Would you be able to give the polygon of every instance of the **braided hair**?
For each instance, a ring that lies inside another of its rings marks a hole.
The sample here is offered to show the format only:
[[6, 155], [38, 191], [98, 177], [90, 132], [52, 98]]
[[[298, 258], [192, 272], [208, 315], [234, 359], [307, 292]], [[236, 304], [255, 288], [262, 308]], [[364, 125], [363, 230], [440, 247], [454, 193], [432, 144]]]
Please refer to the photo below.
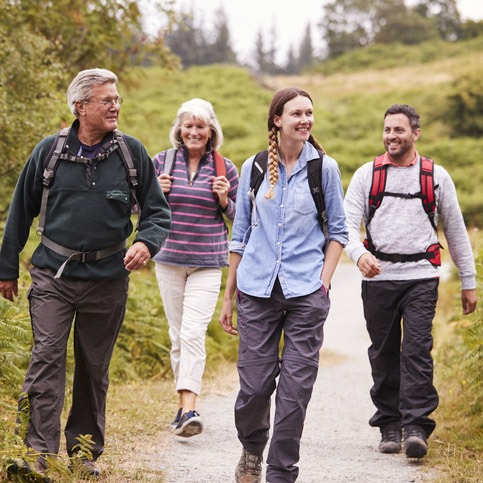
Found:
[[[303, 96], [309, 99], [312, 104], [314, 104], [309, 94], [304, 90], [294, 87], [290, 87], [279, 90], [275, 93], [272, 99], [269, 110], [268, 119], [268, 138], [269, 142], [268, 151], [268, 160], [269, 180], [270, 186], [269, 190], [265, 196], [266, 199], [272, 199], [274, 195], [273, 190], [278, 181], [279, 173], [278, 167], [279, 161], [278, 154], [279, 150], [278, 137], [279, 128], [274, 124], [274, 118], [282, 115], [285, 104], [291, 100], [298, 96]], [[308, 140], [315, 148], [324, 152], [323, 148], [311, 133]]]

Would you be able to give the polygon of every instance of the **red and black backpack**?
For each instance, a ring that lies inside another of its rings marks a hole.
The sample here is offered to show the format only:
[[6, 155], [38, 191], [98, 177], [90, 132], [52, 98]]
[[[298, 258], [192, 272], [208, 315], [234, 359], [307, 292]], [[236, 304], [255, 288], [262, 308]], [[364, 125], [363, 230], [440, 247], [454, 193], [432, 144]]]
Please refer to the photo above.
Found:
[[364, 244], [368, 251], [380, 260], [396, 263], [400, 263], [417, 261], [425, 259], [429, 261], [432, 265], [436, 267], [441, 265], [440, 249], [442, 247], [439, 242], [428, 247], [425, 252], [410, 254], [385, 253], [377, 250], [373, 243], [368, 227], [376, 211], [381, 205], [384, 196], [390, 196], [409, 199], [416, 198], [420, 198], [424, 209], [434, 230], [437, 232], [435, 220], [436, 205], [435, 196], [434, 173], [434, 162], [431, 158], [425, 157], [420, 157], [420, 183], [421, 191], [413, 194], [409, 193], [394, 193], [385, 191], [388, 164], [383, 164], [384, 155], [380, 155], [373, 161], [372, 182], [369, 197], [369, 212], [368, 219], [366, 223], [366, 237]]

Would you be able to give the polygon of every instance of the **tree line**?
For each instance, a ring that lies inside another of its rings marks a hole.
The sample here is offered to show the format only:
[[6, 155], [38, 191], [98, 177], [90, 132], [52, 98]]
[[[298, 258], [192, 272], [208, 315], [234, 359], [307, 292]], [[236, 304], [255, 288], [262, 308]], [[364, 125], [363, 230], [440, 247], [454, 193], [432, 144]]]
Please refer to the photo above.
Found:
[[[299, 45], [291, 45], [288, 50], [285, 61], [281, 63], [276, 61], [278, 54], [278, 40], [274, 25], [271, 29], [259, 30], [253, 47], [251, 67], [261, 73], [272, 74], [297, 74], [318, 62], [331, 59], [353, 50], [377, 44], [401, 43], [408, 46], [439, 39], [450, 42], [472, 38], [483, 34], [483, 23], [470, 20], [463, 22], [459, 13], [456, 0], [420, 0], [408, 7], [404, 0], [333, 0], [320, 7], [320, 12], [314, 12], [314, 16], [319, 18], [317, 32], [312, 32], [309, 24], [305, 27], [304, 35]], [[184, 68], [196, 65], [206, 65], [214, 63], [238, 63], [237, 54], [232, 47], [228, 18], [223, 8], [218, 9], [214, 14], [215, 23], [210, 28], [204, 18], [192, 6], [177, 13], [175, 22], [166, 35], [166, 44], [172, 53], [179, 58]], [[323, 52], [314, 52], [314, 35], [318, 36], [324, 46]]]

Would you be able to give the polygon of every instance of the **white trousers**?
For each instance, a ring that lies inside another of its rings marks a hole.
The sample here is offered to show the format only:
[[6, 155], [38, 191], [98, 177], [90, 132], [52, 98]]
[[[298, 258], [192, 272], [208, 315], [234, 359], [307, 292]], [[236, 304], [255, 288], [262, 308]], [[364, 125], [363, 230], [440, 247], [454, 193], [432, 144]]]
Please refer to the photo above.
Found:
[[222, 272], [220, 268], [196, 268], [156, 263], [155, 268], [156, 275], [165, 313], [169, 326], [169, 334], [171, 342], [171, 363], [177, 391], [188, 390], [196, 394], [200, 394], [206, 358], [205, 338], [207, 328], [212, 319], [216, 306], [220, 290]]

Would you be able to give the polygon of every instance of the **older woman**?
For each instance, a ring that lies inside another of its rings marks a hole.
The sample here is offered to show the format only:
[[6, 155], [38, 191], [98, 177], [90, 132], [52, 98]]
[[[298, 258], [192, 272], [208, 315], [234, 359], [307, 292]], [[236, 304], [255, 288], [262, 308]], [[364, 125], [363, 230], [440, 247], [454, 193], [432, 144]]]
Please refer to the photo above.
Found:
[[[200, 433], [203, 428], [201, 417], [195, 409], [196, 398], [200, 394], [206, 357], [205, 344], [205, 334], [214, 312], [219, 294], [221, 282], [221, 268], [228, 265], [228, 252], [227, 229], [224, 217], [232, 221], [235, 214], [235, 200], [238, 183], [237, 169], [230, 160], [221, 157], [216, 151], [223, 143], [223, 133], [210, 102], [196, 98], [183, 103], [178, 112], [170, 133], [170, 139], [175, 149], [171, 169], [166, 169], [174, 150], [164, 151], [156, 155], [153, 159], [162, 189], [167, 197], [173, 216], [171, 232], [159, 253], [154, 257], [156, 264], [156, 275], [168, 323], [171, 342], [171, 362], [179, 400], [178, 411], [172, 423], [175, 435], [189, 437]], [[222, 168], [215, 169], [215, 158], [222, 159]]]

